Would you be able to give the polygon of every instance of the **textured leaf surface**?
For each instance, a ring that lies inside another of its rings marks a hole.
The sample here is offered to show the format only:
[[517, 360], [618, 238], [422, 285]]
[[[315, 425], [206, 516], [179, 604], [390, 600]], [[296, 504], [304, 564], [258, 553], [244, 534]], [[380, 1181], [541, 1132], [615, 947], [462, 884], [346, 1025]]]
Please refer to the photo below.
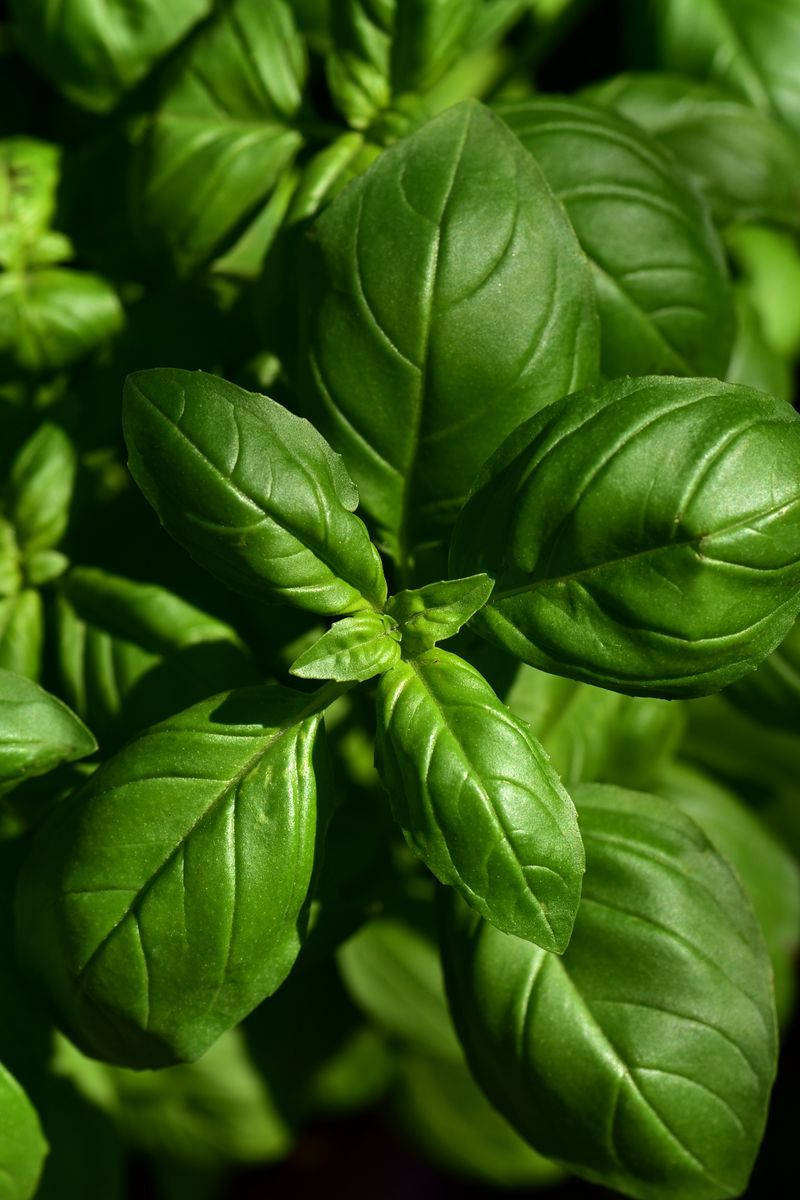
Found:
[[564, 399], [519, 428], [488, 465], [458, 521], [450, 563], [454, 571], [484, 570], [496, 580], [491, 602], [474, 618], [475, 627], [527, 662], [547, 670], [635, 694], [690, 695], [717, 690], [746, 673], [784, 638], [797, 613], [800, 578], [800, 422], [789, 405], [751, 390], [714, 381], [652, 378], [620, 381]]
[[106, 1060], [135, 1067], [162, 1066], [179, 1059], [195, 1059], [284, 980], [302, 943], [304, 906], [314, 866], [319, 806], [325, 803], [327, 788], [316, 700], [271, 684], [216, 696], [144, 732], [104, 765], [84, 788], [59, 807], [38, 835], [20, 881], [18, 927], [20, 951], [46, 986], [62, 1021], [81, 1048]]
[[537, 741], [497, 698], [480, 673], [460, 658], [437, 649], [399, 665], [382, 677], [378, 689], [377, 765], [406, 838], [438, 879], [456, 888], [477, 911], [504, 929], [560, 952], [568, 942], [580, 892], [584, 857], [572, 804]]
[[74, 568], [60, 584], [56, 602], [56, 640], [62, 692], [75, 711], [85, 719], [102, 743], [118, 742], [146, 726], [219, 691], [220, 687], [240, 686], [257, 682], [257, 672], [248, 652], [232, 628], [160, 586], [126, 579], [95, 568]]
[[800, 3], [796, 0], [686, 0], [649, 0], [648, 10], [656, 37], [660, 61], [663, 65], [700, 78], [710, 78], [733, 88], [758, 109], [778, 116], [796, 130], [800, 130], [800, 78], [796, 69], [800, 54]]
[[177, 370], [152, 370], [131, 375], [126, 382], [123, 419], [131, 472], [168, 531], [201, 563], [231, 587], [257, 597], [272, 596], [322, 614], [344, 613], [383, 603], [387, 592], [380, 561], [361, 520], [353, 515], [359, 497], [340, 459], [310, 425], [268, 398], [250, 393], [213, 376]]
[[449, 1000], [471, 1069], [491, 1100], [538, 1151], [559, 1160], [579, 1175], [642, 1200], [711, 1200], [739, 1195], [744, 1189], [762, 1133], [776, 1061], [776, 1035], [769, 962], [756, 919], [736, 877], [696, 825], [665, 800], [599, 785], [585, 785], [575, 792], [589, 860], [582, 901], [570, 945], [561, 959], [484, 923], [453, 895], [445, 914], [444, 964]]
[[655, 72], [622, 74], [586, 90], [584, 95], [593, 102], [607, 106], [643, 127], [673, 154], [708, 200], [717, 221], [767, 221], [796, 228], [800, 222], [800, 151], [794, 139], [778, 121], [739, 99], [724, 88], [696, 82], [681, 76]]
[[115, 291], [104, 279], [92, 274], [59, 268], [47, 268], [24, 273], [7, 272], [0, 275], [0, 363], [30, 372], [46, 372], [70, 366], [119, 331], [123, 322], [122, 308]]
[[674, 803], [700, 826], [717, 849], [734, 868], [748, 895], [760, 924], [772, 963], [776, 1004], [779, 1018], [784, 1019], [790, 1014], [795, 988], [795, 962], [800, 941], [800, 871], [796, 862], [758, 818], [735, 795], [703, 773], [683, 763], [675, 762], [662, 769], [655, 791]]
[[553, 191], [563, 204], [593, 269], [601, 327], [601, 362], [605, 375], [642, 374], [723, 375], [728, 362], [735, 332], [732, 295], [721, 245], [704, 206], [677, 173], [674, 164], [656, 143], [625, 119], [577, 101], [542, 99], [500, 108], [500, 114], [538, 163]]
[[177, 43], [188, 30], [211, 10], [214, 0], [171, 0], [167, 6], [159, 0], [136, 0], [135, 4], [113, 0], [66, 0], [54, 6], [50, 0], [11, 0], [14, 28], [26, 52], [43, 73], [71, 100], [93, 111], [107, 112], [132, 85], [148, 72], [160, 56]]
[[34, 1194], [47, 1151], [47, 1147], [36, 1113], [24, 1091], [10, 1073], [0, 1063], [0, 1200], [29, 1200]]
[[488, 576], [480, 574], [463, 579], [435, 582], [418, 589], [409, 589], [392, 596], [386, 610], [399, 624], [403, 647], [408, 655], [418, 654], [430, 648], [438, 642], [452, 637], [488, 600], [494, 584]]
[[437, 543], [453, 520], [484, 458], [521, 419], [596, 375], [597, 328], [591, 275], [572, 231], [536, 165], [503, 125], [478, 104], [466, 103], [449, 110], [388, 150], [331, 204], [311, 231], [308, 350], [313, 381], [307, 405], [316, 425], [343, 455], [383, 544], [407, 566], [422, 548]]
[[0, 668], [0, 790], [4, 790], [27, 778], [43, 774], [64, 762], [70, 762], [91, 754], [97, 746], [91, 733], [67, 706], [26, 677]]
[[367, 611], [335, 623], [331, 629], [295, 659], [290, 669], [291, 673], [299, 677], [314, 679], [351, 680], [361, 681], [366, 680], [391, 668], [400, 658], [399, 634], [393, 621], [384, 614]]

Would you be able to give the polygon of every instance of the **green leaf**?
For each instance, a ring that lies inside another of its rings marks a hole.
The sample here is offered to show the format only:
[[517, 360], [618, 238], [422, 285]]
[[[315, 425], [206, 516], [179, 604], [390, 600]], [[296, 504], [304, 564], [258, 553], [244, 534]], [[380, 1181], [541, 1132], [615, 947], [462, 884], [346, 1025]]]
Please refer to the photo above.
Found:
[[336, 105], [352, 126], [363, 129], [398, 96], [409, 91], [425, 92], [462, 53], [479, 7], [478, 0], [339, 0], [331, 8], [332, 49], [327, 59], [327, 79]]
[[657, 144], [624, 118], [572, 100], [547, 98], [499, 108], [500, 115], [539, 164], [552, 189], [563, 204], [591, 264], [595, 282], [601, 328], [601, 366], [609, 377], [633, 374], [724, 375], [735, 334], [732, 295], [721, 245], [706, 209]]
[[51, 549], [58, 544], [67, 528], [77, 466], [77, 456], [71, 440], [61, 428], [45, 421], [24, 444], [13, 461], [6, 491], [6, 510], [15, 527], [17, 541], [22, 552], [28, 554]]
[[26, 779], [46, 773], [62, 763], [71, 762], [93, 753], [97, 746], [91, 733], [67, 706], [26, 677], [0, 668], [0, 793]]
[[734, 868], [750, 900], [761, 927], [772, 964], [776, 1005], [779, 1018], [784, 1022], [791, 1012], [795, 989], [795, 962], [800, 944], [800, 869], [795, 861], [755, 815], [732, 793], [701, 772], [683, 763], [673, 763], [663, 769], [655, 788], [658, 793], [674, 803], [698, 824], [715, 847]]
[[37, 680], [40, 674], [44, 635], [43, 605], [40, 593], [33, 589], [27, 589], [0, 600], [0, 670], [5, 670]]
[[343, 681], [364, 681], [391, 668], [400, 658], [399, 634], [393, 619], [383, 614], [366, 611], [336, 622], [331, 629], [298, 656], [290, 667], [290, 672], [298, 677], [314, 679], [329, 679]]
[[7, 272], [0, 275], [0, 366], [35, 373], [54, 371], [71, 365], [96, 348], [122, 328], [123, 313], [117, 294], [108, 282], [96, 275], [65, 269], [36, 269], [27, 273]]
[[3, 224], [0, 230], [0, 268], [22, 267], [32, 262], [51, 262], [70, 257], [71, 248], [67, 237], [49, 230], [55, 213], [56, 195], [60, 173], [60, 147], [24, 136], [0, 140], [0, 210], [3, 214]]
[[87, 722], [103, 744], [121, 742], [148, 725], [213, 694], [221, 689], [258, 682], [255, 667], [234, 629], [161, 587], [119, 577], [94, 568], [73, 568], [62, 582], [56, 596], [56, 645], [62, 692], [69, 703]]
[[719, 86], [698, 83], [683, 76], [655, 73], [627, 73], [587, 88], [583, 94], [590, 101], [609, 107], [643, 127], [671, 152], [707, 200], [718, 223], [765, 221], [796, 228], [800, 225], [800, 150], [791, 135], [779, 123]]
[[22, 576], [19, 550], [13, 525], [0, 515], [0, 597], [13, 596], [18, 592], [22, 584]]
[[37, 550], [27, 555], [25, 561], [25, 571], [27, 580], [34, 588], [53, 581], [65, 572], [69, 566], [69, 560], [65, 554], [55, 550]]
[[767, 339], [762, 319], [751, 298], [749, 288], [738, 284], [735, 289], [735, 301], [737, 317], [737, 332], [726, 374], [726, 381], [756, 388], [791, 403], [794, 393], [793, 365], [790, 360], [777, 352]]
[[800, 52], [800, 5], [797, 0], [774, 0], [766, 5], [760, 0], [649, 0], [646, 10], [652, 25], [660, 65], [700, 78], [708, 78], [732, 88], [759, 110], [779, 117], [800, 133], [800, 82], [796, 68]]
[[775, 651], [760, 664], [756, 671], [746, 676], [726, 691], [726, 697], [754, 719], [762, 724], [796, 734], [800, 728], [800, 622], [796, 622], [785, 639]]
[[584, 859], [573, 806], [537, 741], [500, 701], [478, 671], [457, 657], [437, 649], [395, 667], [381, 678], [377, 693], [378, 717], [376, 763], [407, 841], [438, 879], [458, 889], [470, 905], [498, 926], [561, 953], [569, 940], [580, 893]]
[[635, 788], [645, 787], [650, 783], [676, 749], [684, 727], [684, 708], [675, 702], [627, 696], [540, 671], [522, 664], [504, 699], [514, 713], [527, 722], [549, 756], [552, 765], [567, 787], [581, 782], [604, 781]]
[[10, 1073], [0, 1063], [0, 1197], [4, 1200], [27, 1200], [34, 1195], [47, 1151], [47, 1146], [36, 1113], [24, 1091]]
[[307, 355], [313, 377], [306, 403], [310, 416], [344, 457], [382, 544], [407, 568], [421, 550], [439, 546], [484, 459], [519, 421], [572, 388], [594, 379], [597, 366], [597, 325], [591, 276], [572, 231], [536, 165], [497, 118], [475, 103], [464, 103], [443, 114], [385, 152], [328, 207], [313, 227], [309, 247]]
[[411, 657], [431, 648], [440, 641], [454, 636], [465, 623], [488, 602], [494, 583], [486, 574], [478, 574], [464, 579], [450, 580], [429, 584], [419, 589], [403, 591], [391, 597], [387, 605], [387, 612], [399, 624], [403, 649]]
[[182, 38], [192, 26], [213, 10], [213, 0], [171, 0], [166, 8], [160, 0], [136, 0], [135, 4], [103, 0], [64, 0], [55, 7], [47, 0], [12, 0], [11, 7], [15, 34], [25, 52], [44, 75], [72, 101], [94, 112], [106, 112], [155, 65], [156, 61]]
[[137, 156], [137, 214], [148, 242], [156, 241], [167, 248], [181, 271], [197, 266], [225, 245], [265, 204], [302, 144], [302, 136], [288, 124], [298, 113], [306, 70], [304, 47], [295, 27], [291, 7], [282, 0], [234, 0], [218, 8], [212, 21], [200, 29], [174, 70], [174, 79]]
[[800, 422], [789, 405], [751, 390], [714, 381], [648, 378], [622, 380], [566, 398], [519, 427], [486, 467], [460, 517], [450, 554], [452, 571], [484, 570], [496, 580], [491, 602], [473, 619], [475, 628], [533, 666], [634, 694], [673, 696], [702, 694], [725, 686], [752, 669], [789, 632], [800, 599]]
[[727, 229], [725, 237], [727, 248], [741, 277], [749, 299], [758, 314], [766, 341], [776, 354], [786, 357], [797, 357], [800, 352], [800, 250], [795, 237], [787, 233], [764, 226], [748, 225]]
[[583, 896], [572, 939], [562, 959], [485, 924], [452, 894], [444, 915], [443, 954], [448, 997], [471, 1069], [493, 1103], [535, 1148], [583, 1177], [642, 1200], [713, 1200], [742, 1194], [762, 1135], [776, 1060], [776, 1030], [769, 961], [756, 918], [737, 878], [694, 823], [665, 800], [600, 785], [584, 785], [575, 792], [588, 859]]
[[319, 696], [307, 697], [272, 684], [215, 696], [142, 733], [102, 767], [39, 831], [21, 877], [18, 898], [18, 940], [21, 953], [46, 987], [64, 1025], [82, 1050], [131, 1067], [164, 1066], [181, 1059], [193, 1060], [279, 986], [293, 965], [303, 938], [306, 900], [317, 856], [317, 828], [327, 807], [328, 785]]
[[391, 916], [369, 921], [339, 949], [337, 960], [346, 986], [361, 1010], [381, 1029], [391, 1037], [436, 1057], [437, 1063], [446, 1060], [461, 1063], [462, 1055], [447, 1008], [440, 958], [434, 941], [411, 921]]
[[361, 520], [353, 515], [359, 498], [341, 460], [309, 424], [266, 397], [249, 393], [210, 374], [165, 369], [139, 372], [126, 380], [123, 418], [131, 472], [168, 532], [227, 585], [258, 598], [277, 598], [321, 614], [340, 614], [383, 605], [387, 592], [380, 561]]

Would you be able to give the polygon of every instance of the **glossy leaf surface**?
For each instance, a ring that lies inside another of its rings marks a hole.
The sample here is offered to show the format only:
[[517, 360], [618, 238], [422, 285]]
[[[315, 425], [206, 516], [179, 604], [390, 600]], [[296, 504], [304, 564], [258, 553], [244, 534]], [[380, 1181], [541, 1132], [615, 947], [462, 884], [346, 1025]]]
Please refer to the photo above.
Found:
[[46, 773], [62, 763], [75, 761], [92, 753], [96, 748], [96, 743], [91, 733], [67, 706], [26, 677], [0, 668], [0, 792], [25, 779]]
[[213, 376], [176, 370], [153, 370], [134, 374], [126, 381], [123, 418], [131, 472], [168, 531], [200, 562], [231, 587], [257, 597], [271, 596], [323, 614], [344, 613], [383, 603], [387, 591], [378, 555], [361, 520], [353, 515], [359, 497], [339, 457], [313, 428], [268, 398], [249, 393]]
[[454, 571], [484, 570], [496, 580], [491, 602], [474, 618], [475, 627], [524, 660], [543, 669], [634, 694], [689, 695], [715, 691], [741, 677], [782, 640], [796, 616], [800, 578], [800, 422], [790, 406], [759, 393], [713, 380], [647, 379], [621, 380], [555, 404], [516, 430], [486, 468], [461, 516], [454, 537], [450, 564]]
[[291, 673], [301, 678], [364, 681], [389, 669], [400, 659], [400, 639], [395, 623], [384, 614], [367, 611], [336, 622], [329, 631], [309, 647], [290, 666]]
[[728, 363], [734, 334], [732, 298], [722, 248], [706, 209], [676, 172], [674, 164], [655, 142], [624, 118], [569, 99], [541, 99], [500, 108], [500, 115], [537, 161], [555, 194], [561, 200], [593, 268], [601, 327], [601, 365], [606, 376], [661, 373], [688, 375], [722, 375]]
[[567, 945], [579, 898], [584, 857], [572, 803], [535, 738], [499, 700], [478, 671], [456, 656], [434, 649], [389, 671], [379, 682], [376, 762], [396, 817], [408, 841], [439, 880], [456, 888], [475, 909], [502, 928], [559, 952]]
[[596, 375], [597, 329], [591, 276], [576, 239], [538, 169], [508, 130], [483, 107], [469, 102], [449, 110], [388, 150], [332, 203], [313, 227], [310, 244], [308, 353], [313, 381], [308, 399], [308, 414], [344, 457], [382, 544], [408, 569], [422, 549], [436, 546], [453, 520], [476, 473], [489, 453], [521, 419]]
[[144, 732], [104, 765], [74, 797], [60, 805], [38, 835], [20, 881], [18, 925], [20, 951], [42, 982], [73, 1040], [90, 1053], [130, 1067], [163, 1066], [180, 1059], [194, 1060], [284, 980], [300, 948], [304, 925], [303, 912], [315, 862], [319, 806], [326, 807], [327, 787], [320, 722], [314, 699], [271, 684], [214, 697]]
[[735, 875], [695, 824], [665, 800], [599, 785], [586, 785], [575, 791], [588, 860], [583, 896], [571, 943], [562, 959], [485, 924], [453, 895], [445, 910], [444, 963], [449, 1000], [471, 1069], [491, 1100], [538, 1151], [559, 1160], [581, 1176], [641, 1200], [713, 1200], [740, 1195], [746, 1184], [763, 1128], [776, 1059], [776, 1031], [769, 962], [757, 921]]
[[405, 590], [391, 597], [386, 610], [399, 624], [404, 651], [411, 656], [432, 648], [438, 642], [452, 637], [489, 599], [494, 583], [488, 576], [480, 574], [465, 579], [449, 580], [428, 584], [421, 588]]
[[0, 1200], [27, 1200], [34, 1195], [47, 1151], [47, 1146], [35, 1111], [24, 1091], [4, 1066], [0, 1063]]

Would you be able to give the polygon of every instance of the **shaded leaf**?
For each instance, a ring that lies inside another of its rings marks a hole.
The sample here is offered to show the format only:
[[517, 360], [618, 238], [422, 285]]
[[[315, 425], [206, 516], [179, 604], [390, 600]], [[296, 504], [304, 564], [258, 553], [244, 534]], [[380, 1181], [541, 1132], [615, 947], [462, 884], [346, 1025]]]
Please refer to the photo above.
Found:
[[96, 748], [96, 743], [91, 733], [67, 706], [26, 677], [0, 668], [0, 792], [5, 791], [26, 779], [46, 773], [62, 763], [71, 762], [91, 754]]

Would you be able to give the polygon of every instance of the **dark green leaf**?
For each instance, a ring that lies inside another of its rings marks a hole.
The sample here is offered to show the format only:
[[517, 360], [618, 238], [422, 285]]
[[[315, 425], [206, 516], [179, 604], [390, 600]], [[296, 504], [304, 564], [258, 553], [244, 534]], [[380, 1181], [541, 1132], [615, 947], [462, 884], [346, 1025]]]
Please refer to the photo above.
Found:
[[0, 792], [5, 791], [26, 779], [46, 773], [62, 763], [71, 762], [91, 754], [97, 747], [92, 734], [67, 706], [26, 677], [0, 668]]
[[136, 0], [135, 4], [103, 0], [64, 0], [54, 8], [49, 0], [11, 0], [14, 29], [24, 50], [45, 75], [71, 100], [95, 112], [105, 112], [112, 108], [126, 91], [148, 72], [159, 58], [182, 38], [188, 30], [213, 8], [213, 0], [172, 0], [165, 6], [161, 0]]
[[279, 598], [318, 613], [338, 614], [384, 604], [386, 588], [380, 561], [361, 520], [353, 515], [359, 497], [340, 459], [309, 424], [266, 397], [249, 393], [214, 376], [168, 369], [137, 372], [125, 384], [124, 426], [132, 474], [168, 530], [194, 557], [228, 585], [259, 598]]
[[411, 657], [432, 648], [438, 642], [452, 637], [489, 599], [494, 583], [486, 574], [478, 574], [464, 579], [450, 580], [430, 584], [418, 589], [403, 591], [391, 597], [386, 610], [399, 624], [404, 651]]
[[34, 1195], [47, 1151], [47, 1147], [36, 1113], [24, 1091], [10, 1073], [0, 1063], [0, 1197], [4, 1200], [28, 1200]]
[[685, 77], [656, 72], [623, 74], [591, 87], [583, 94], [594, 103], [608, 106], [643, 127], [674, 155], [709, 203], [716, 219], [723, 224], [730, 221], [767, 221], [796, 228], [800, 223], [800, 148], [782, 125], [720, 87], [696, 82]]
[[274, 684], [216, 696], [144, 732], [108, 761], [73, 798], [61, 804], [39, 834], [21, 877], [18, 904], [19, 949], [45, 985], [62, 1021], [83, 1049], [124, 1066], [162, 1066], [180, 1059], [194, 1060], [282, 982], [295, 960], [303, 935], [303, 915], [317, 852], [318, 809], [326, 810], [328, 785], [317, 697], [302, 696]]
[[694, 823], [665, 800], [600, 785], [584, 785], [575, 792], [589, 860], [583, 895], [572, 939], [562, 959], [487, 925], [452, 893], [445, 912], [444, 961], [448, 996], [470, 1066], [488, 1097], [535, 1148], [586, 1178], [642, 1200], [717, 1200], [740, 1195], [745, 1188], [763, 1129], [776, 1060], [776, 1030], [769, 961], [757, 921], [737, 878]]
[[400, 636], [393, 620], [388, 615], [366, 611], [336, 622], [329, 631], [305, 650], [291, 665], [290, 672], [301, 678], [364, 681], [389, 669], [400, 659]]
[[24, 555], [50, 549], [59, 543], [67, 527], [77, 464], [76, 453], [71, 441], [63, 430], [51, 423], [42, 423], [14, 458], [6, 491], [6, 511], [15, 528], [17, 541]]
[[123, 313], [116, 292], [104, 279], [92, 274], [59, 268], [33, 270], [27, 273], [7, 272], [0, 274], [0, 365], [37, 373], [56, 370], [71, 365], [119, 331], [123, 322]]
[[624, 118], [569, 99], [542, 99], [501, 107], [499, 113], [538, 163], [552, 189], [563, 204], [593, 269], [601, 327], [601, 365], [607, 377], [636, 374], [724, 375], [735, 332], [732, 296], [721, 245], [705, 208], [657, 144]]
[[409, 843], [439, 880], [457, 888], [475, 909], [500, 927], [559, 952], [567, 945], [578, 903], [584, 859], [573, 806], [537, 741], [500, 701], [478, 671], [454, 655], [434, 649], [409, 662], [402, 662], [381, 678], [379, 685], [376, 761], [396, 817]]
[[800, 623], [795, 623], [788, 635], [776, 650], [752, 673], [746, 676], [726, 692], [727, 697], [756, 720], [764, 724], [795, 733], [800, 732]]
[[307, 352], [314, 380], [307, 403], [317, 425], [343, 455], [383, 545], [407, 567], [422, 548], [438, 545], [485, 458], [520, 420], [572, 388], [593, 379], [597, 364], [597, 325], [591, 275], [571, 229], [536, 165], [504, 126], [481, 106], [469, 102], [449, 110], [386, 152], [330, 205], [312, 229], [309, 293], [310, 315]]
[[525, 661], [547, 670], [635, 694], [677, 696], [716, 691], [745, 674], [782, 640], [795, 619], [800, 598], [800, 421], [789, 405], [751, 390], [708, 380], [626, 379], [564, 399], [522, 425], [489, 463], [459, 519], [450, 560], [453, 572], [484, 570], [496, 580], [491, 602], [473, 619], [476, 628]]

